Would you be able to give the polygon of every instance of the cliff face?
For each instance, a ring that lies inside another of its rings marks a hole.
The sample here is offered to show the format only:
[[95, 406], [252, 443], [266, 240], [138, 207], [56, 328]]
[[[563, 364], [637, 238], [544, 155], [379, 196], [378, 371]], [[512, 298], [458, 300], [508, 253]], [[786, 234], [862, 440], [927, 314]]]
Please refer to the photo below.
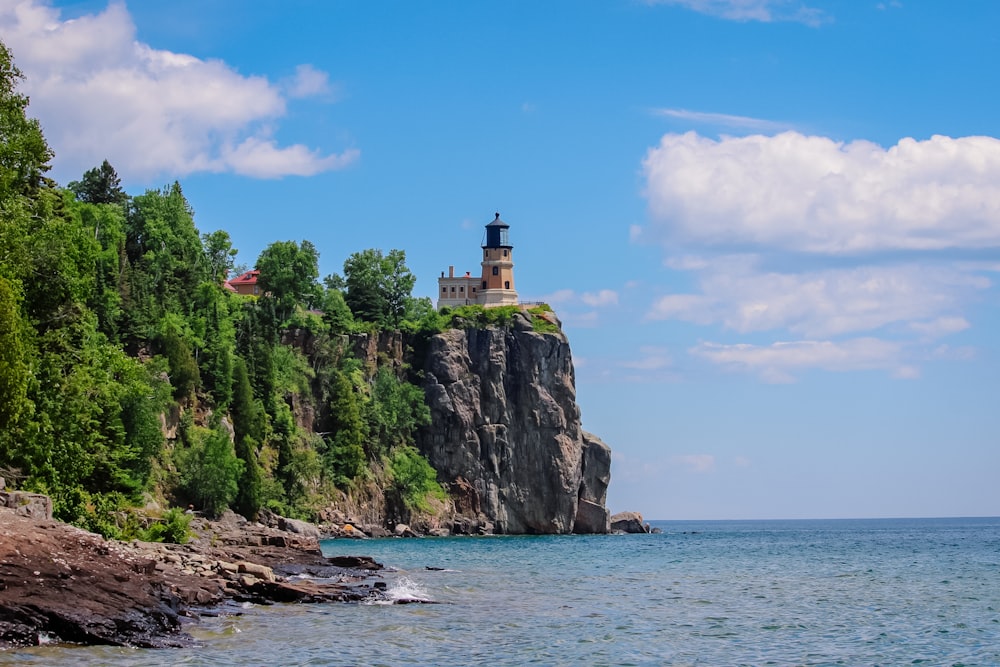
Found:
[[609, 531], [609, 515], [604, 505], [610, 474], [610, 448], [581, 427], [570, 348], [563, 333], [535, 333], [526, 319], [519, 318], [514, 329], [486, 329], [448, 330], [431, 338], [426, 358], [424, 387], [432, 415], [432, 424], [421, 432], [419, 447], [444, 480], [450, 482], [457, 510], [472, 528], [492, 525], [496, 533], [604, 533]]

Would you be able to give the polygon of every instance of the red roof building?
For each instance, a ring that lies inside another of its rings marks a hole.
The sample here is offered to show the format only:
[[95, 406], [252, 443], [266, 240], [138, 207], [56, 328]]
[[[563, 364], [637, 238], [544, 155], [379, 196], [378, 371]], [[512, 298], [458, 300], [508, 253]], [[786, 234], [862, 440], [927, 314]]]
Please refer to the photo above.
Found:
[[249, 270], [236, 277], [226, 281], [225, 286], [230, 290], [238, 294], [258, 296], [260, 293], [258, 284], [259, 270]]

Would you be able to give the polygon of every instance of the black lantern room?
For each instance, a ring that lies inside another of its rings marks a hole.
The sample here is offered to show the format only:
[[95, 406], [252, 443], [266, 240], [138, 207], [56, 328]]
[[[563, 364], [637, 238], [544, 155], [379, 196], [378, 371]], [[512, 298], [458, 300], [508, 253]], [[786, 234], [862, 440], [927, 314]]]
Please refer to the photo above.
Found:
[[500, 219], [500, 214], [497, 212], [494, 220], [485, 226], [486, 232], [485, 242], [482, 247], [485, 248], [501, 248], [512, 249], [509, 240], [509, 225]]

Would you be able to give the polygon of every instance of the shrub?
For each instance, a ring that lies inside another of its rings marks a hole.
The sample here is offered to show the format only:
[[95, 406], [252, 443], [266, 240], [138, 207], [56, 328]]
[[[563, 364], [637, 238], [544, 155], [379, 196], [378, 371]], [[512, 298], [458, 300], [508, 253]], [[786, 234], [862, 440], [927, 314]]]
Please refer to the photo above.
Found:
[[407, 508], [414, 511], [428, 511], [430, 507], [427, 501], [428, 496], [442, 501], [448, 498], [445, 490], [437, 480], [437, 473], [427, 460], [415, 447], [407, 445], [396, 448], [391, 455], [389, 462], [389, 470], [395, 487]]
[[154, 542], [166, 542], [178, 544], [185, 544], [189, 536], [189, 526], [192, 516], [175, 507], [168, 510], [159, 521], [152, 523], [148, 528], [141, 532], [140, 537], [143, 541]]

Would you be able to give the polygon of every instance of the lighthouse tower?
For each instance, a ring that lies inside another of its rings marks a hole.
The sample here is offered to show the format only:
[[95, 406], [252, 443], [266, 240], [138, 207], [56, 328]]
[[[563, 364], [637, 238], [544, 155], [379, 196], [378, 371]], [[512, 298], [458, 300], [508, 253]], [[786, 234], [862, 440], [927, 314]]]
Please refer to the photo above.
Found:
[[480, 287], [477, 291], [476, 302], [486, 307], [513, 305], [518, 305], [518, 298], [514, 285], [512, 252], [513, 248], [509, 241], [509, 225], [500, 219], [500, 214], [496, 213], [494, 220], [485, 226], [485, 241], [483, 245], [482, 275]]

